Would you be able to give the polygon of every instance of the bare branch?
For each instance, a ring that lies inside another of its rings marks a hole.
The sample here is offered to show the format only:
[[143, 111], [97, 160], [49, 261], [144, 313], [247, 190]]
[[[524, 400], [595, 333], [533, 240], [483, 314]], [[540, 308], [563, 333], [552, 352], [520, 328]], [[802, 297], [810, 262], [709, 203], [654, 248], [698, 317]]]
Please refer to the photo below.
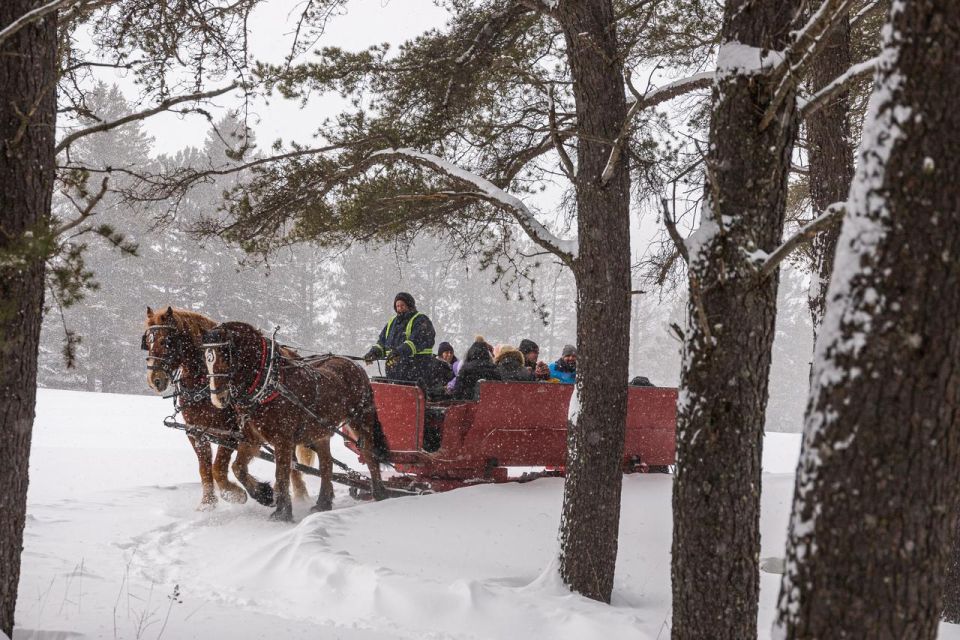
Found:
[[557, 122], [555, 102], [552, 91], [548, 94], [549, 104], [549, 120], [550, 136], [554, 146], [560, 158], [562, 168], [567, 177], [571, 182], [575, 182], [576, 176], [576, 171], [560, 137]]
[[689, 252], [683, 239], [680, 235], [672, 216], [666, 197], [660, 199], [663, 210], [664, 222], [670, 237], [674, 243], [679, 254], [683, 259], [685, 263], [689, 264]]
[[879, 61], [879, 57], [875, 57], [868, 60], [852, 66], [844, 73], [827, 84], [800, 107], [800, 119], [805, 119], [823, 107], [839, 94], [846, 90], [850, 83], [859, 78], [875, 71]]
[[716, 74], [712, 72], [706, 72], [676, 81], [642, 96], [633, 85], [629, 77], [625, 77], [626, 83], [634, 98], [620, 131], [612, 147], [605, 167], [601, 175], [601, 184], [606, 185], [612, 177], [629, 135], [633, 119], [639, 111], [659, 104], [694, 90], [711, 86]]
[[99, 191], [89, 200], [84, 208], [80, 212], [78, 217], [57, 227], [54, 231], [54, 236], [59, 236], [81, 224], [91, 215], [95, 207], [102, 199], [106, 193], [109, 177], [103, 177]]
[[771, 275], [779, 265], [794, 249], [815, 237], [820, 232], [834, 223], [843, 215], [846, 209], [846, 202], [839, 202], [831, 205], [818, 217], [806, 225], [786, 241], [781, 244], [774, 252], [769, 255], [760, 268], [761, 275], [765, 277]]
[[223, 88], [165, 99], [154, 107], [127, 115], [110, 122], [106, 122], [73, 132], [64, 138], [55, 148], [55, 153], [58, 154], [66, 149], [77, 140], [92, 134], [111, 130], [137, 120], [142, 120], [167, 110], [176, 105], [186, 102], [197, 101], [222, 95], [240, 86], [238, 82], [234, 82]]

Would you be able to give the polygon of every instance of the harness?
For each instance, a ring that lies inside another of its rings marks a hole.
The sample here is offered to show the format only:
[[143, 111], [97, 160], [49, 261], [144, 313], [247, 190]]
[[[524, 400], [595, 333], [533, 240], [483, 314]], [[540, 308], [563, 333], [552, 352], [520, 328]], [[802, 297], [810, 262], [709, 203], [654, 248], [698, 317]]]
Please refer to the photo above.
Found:
[[[410, 339], [413, 328], [414, 321], [423, 314], [417, 311], [409, 320], [406, 325], [404, 332], [405, 339], [403, 344], [408, 344], [413, 355], [432, 355], [432, 347], [424, 349], [418, 350], [414, 342]], [[391, 317], [386, 326], [385, 337], [389, 338], [393, 324], [397, 317], [396, 315]], [[385, 356], [389, 358], [393, 350], [387, 350], [379, 344], [377, 346], [383, 351]]]
[[282, 369], [278, 361], [283, 359], [279, 352], [275, 338], [276, 330], [273, 337], [269, 341], [269, 349], [267, 339], [261, 335], [261, 344], [260, 363], [253, 381], [242, 394], [233, 392], [231, 379], [233, 374], [233, 345], [232, 341], [205, 343], [201, 345], [204, 349], [226, 347], [230, 371], [226, 373], [216, 374], [207, 374], [208, 378], [226, 378], [234, 402], [243, 407], [251, 407], [255, 405], [265, 405], [274, 400], [281, 395], [279, 389], [282, 383], [281, 377]]
[[[202, 385], [192, 389], [187, 387], [182, 379], [182, 372], [186, 364], [174, 367], [177, 363], [173, 357], [154, 356], [149, 354], [149, 346], [147, 342], [147, 334], [163, 329], [176, 333], [179, 329], [174, 325], [149, 325], [141, 340], [141, 349], [148, 351], [147, 360], [147, 369], [162, 371], [170, 377], [173, 385], [173, 393], [161, 396], [165, 399], [173, 398], [175, 415], [184, 408], [201, 402], [209, 397], [209, 384], [205, 381]], [[178, 347], [177, 352], [180, 356], [181, 361], [185, 360], [182, 348]], [[206, 380], [206, 374], [201, 374], [202, 378]]]

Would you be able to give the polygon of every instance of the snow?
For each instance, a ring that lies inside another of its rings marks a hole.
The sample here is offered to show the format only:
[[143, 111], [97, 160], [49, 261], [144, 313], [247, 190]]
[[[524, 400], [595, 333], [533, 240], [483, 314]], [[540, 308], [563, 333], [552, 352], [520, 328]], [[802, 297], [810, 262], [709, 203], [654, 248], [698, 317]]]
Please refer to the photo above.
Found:
[[[88, 637], [161, 639], [317, 637], [356, 640], [424, 638], [450, 640], [492, 638], [649, 639], [669, 637], [670, 612], [671, 476], [635, 475], [624, 478], [620, 549], [612, 606], [601, 604], [570, 593], [559, 580], [555, 562], [563, 480], [544, 479], [525, 484], [483, 485], [446, 493], [357, 504], [338, 486], [333, 512], [309, 515], [307, 504], [295, 504], [295, 525], [268, 522], [270, 509], [251, 503], [236, 505], [221, 502], [213, 512], [194, 511], [200, 494], [195, 458], [183, 434], [161, 426], [171, 406], [161, 398], [39, 390], [22, 574], [14, 640], [63, 640]], [[799, 444], [798, 434], [770, 434], [765, 438], [761, 528], [763, 565], [772, 571], [781, 566]], [[760, 630], [764, 634], [773, 621], [780, 575], [761, 571]], [[268, 478], [273, 468], [256, 461], [253, 474]], [[357, 463], [339, 444], [334, 453], [340, 460]]]

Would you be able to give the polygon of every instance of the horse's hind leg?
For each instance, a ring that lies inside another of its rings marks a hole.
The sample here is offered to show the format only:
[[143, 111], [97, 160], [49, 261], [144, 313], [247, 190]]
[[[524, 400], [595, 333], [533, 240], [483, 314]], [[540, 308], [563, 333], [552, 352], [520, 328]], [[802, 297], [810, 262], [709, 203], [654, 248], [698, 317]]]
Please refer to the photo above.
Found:
[[321, 481], [321, 485], [316, 505], [311, 510], [315, 512], [328, 511], [332, 509], [333, 505], [334, 492], [332, 480], [332, 456], [330, 450], [330, 436], [325, 436], [324, 438], [315, 442], [312, 446], [318, 457], [318, 468], [320, 472]]
[[274, 501], [274, 491], [269, 483], [260, 481], [249, 473], [248, 469], [249, 463], [259, 450], [260, 444], [242, 443], [237, 448], [237, 454], [232, 466], [233, 473], [237, 479], [255, 501], [265, 506], [272, 506]]
[[238, 503], [244, 503], [247, 498], [247, 494], [242, 488], [231, 481], [228, 476], [228, 470], [233, 452], [233, 449], [222, 446], [218, 446], [216, 455], [214, 459], [213, 472], [214, 479], [220, 490], [222, 498], [229, 502]]
[[199, 440], [192, 436], [188, 436], [190, 442], [197, 456], [202, 487], [202, 497], [197, 509], [201, 511], [213, 509], [216, 505], [217, 499], [214, 487], [214, 482], [212, 468], [212, 451], [210, 443], [204, 440]]
[[[301, 472], [291, 468], [290, 478], [295, 500], [301, 500], [305, 501], [309, 499], [309, 494]], [[299, 463], [305, 466], [309, 467], [313, 465], [314, 452], [310, 449], [304, 446], [296, 446], [296, 458]]]
[[274, 446], [275, 461], [276, 469], [274, 490], [276, 509], [271, 515], [269, 519], [288, 522], [293, 520], [291, 499], [289, 491], [291, 466], [293, 461], [295, 447], [293, 442], [278, 440]]

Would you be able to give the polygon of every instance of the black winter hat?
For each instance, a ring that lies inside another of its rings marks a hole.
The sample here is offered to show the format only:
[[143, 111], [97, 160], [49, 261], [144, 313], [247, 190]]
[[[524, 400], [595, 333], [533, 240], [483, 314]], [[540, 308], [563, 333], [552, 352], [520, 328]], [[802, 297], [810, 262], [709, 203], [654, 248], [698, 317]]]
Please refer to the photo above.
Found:
[[452, 345], [448, 342], [441, 342], [437, 350], [437, 355], [441, 355], [447, 351], [454, 352]]
[[523, 339], [520, 343], [518, 349], [522, 354], [527, 355], [528, 353], [535, 352], [539, 353], [539, 348], [537, 344], [531, 340], [527, 339]]
[[393, 303], [395, 309], [396, 302], [400, 300], [404, 301], [411, 310], [416, 310], [416, 306], [415, 301], [412, 295], [408, 293], [404, 292], [399, 292], [395, 297]]

